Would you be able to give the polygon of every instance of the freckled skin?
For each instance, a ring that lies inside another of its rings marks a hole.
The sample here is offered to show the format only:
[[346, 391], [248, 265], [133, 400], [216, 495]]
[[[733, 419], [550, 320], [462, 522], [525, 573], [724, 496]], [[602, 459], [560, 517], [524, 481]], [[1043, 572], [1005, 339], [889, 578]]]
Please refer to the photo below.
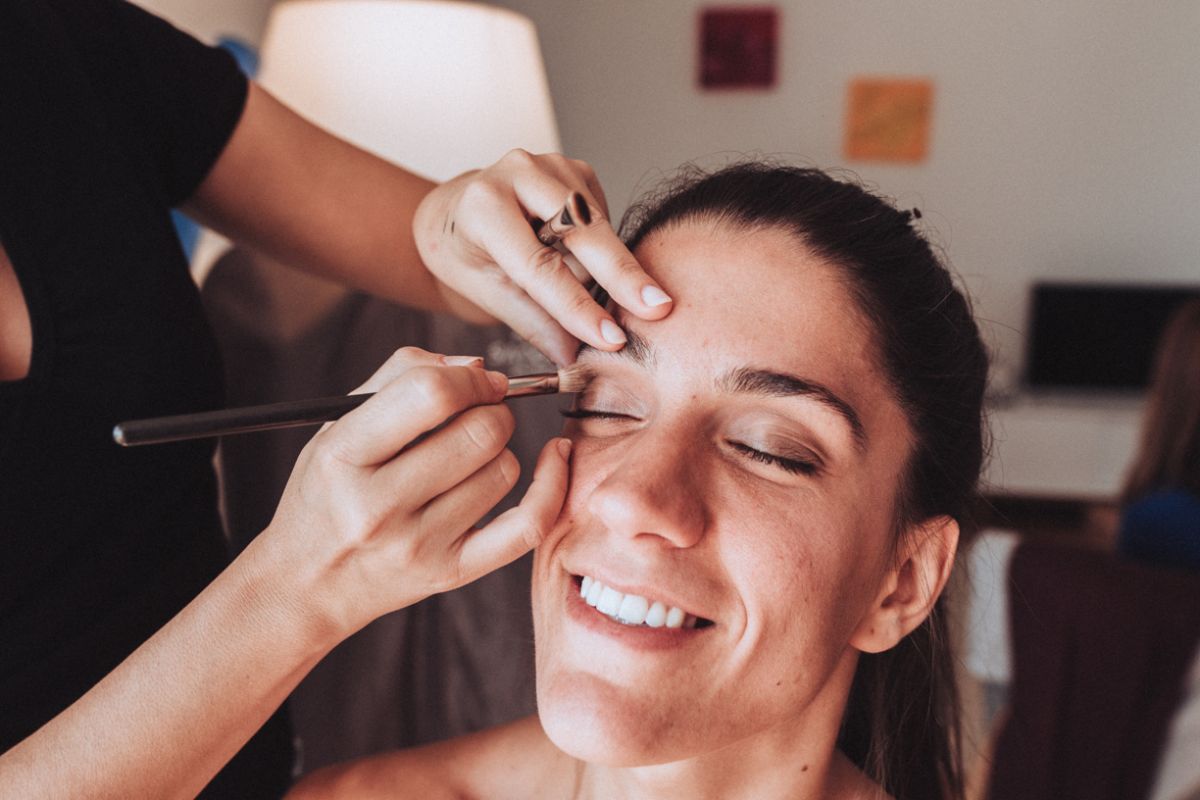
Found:
[[[763, 754], [789, 753], [787, 770], [817, 764], [825, 775], [858, 655], [848, 642], [878, 592], [890, 553], [891, 504], [909, 447], [910, 430], [876, 363], [874, 342], [835, 270], [804, 252], [790, 236], [778, 231], [716, 231], [703, 221], [659, 231], [638, 247], [637, 258], [676, 300], [675, 311], [661, 322], [628, 322], [657, 351], [654, 369], [597, 356], [597, 397], [617, 398], [633, 422], [570, 424], [567, 431], [575, 441], [572, 481], [564, 513], [535, 556], [534, 593], [539, 713], [548, 736], [567, 753], [593, 763], [628, 766], [737, 753], [738, 763], [752, 763]], [[564, 562], [581, 571], [595, 563], [648, 582], [661, 581], [710, 612], [717, 624], [685, 652], [635, 653], [579, 636], [563, 613]], [[858, 411], [870, 444], [859, 453], [845, 422], [827, 408], [791, 399], [732, 399], [714, 389], [715, 375], [746, 365], [804, 376], [829, 388]], [[824, 450], [827, 462], [818, 476], [793, 475], [730, 452], [724, 441], [757, 415], [789, 419], [788, 432]]]
[[[658, 232], [638, 247], [637, 259], [676, 301], [675, 311], [661, 321], [623, 320], [653, 353], [648, 361], [584, 351], [581, 358], [596, 376], [577, 398], [577, 410], [605, 411], [608, 417], [572, 420], [566, 431], [574, 441], [568, 497], [558, 522], [536, 551], [532, 589], [539, 714], [489, 731], [316, 774], [346, 796], [643, 798], [718, 797], [734, 800], [859, 800], [887, 796], [835, 747], [860, 648], [884, 650], [923, 619], [947, 575], [920, 574], [926, 592], [899, 590], [899, 575], [922, 560], [906, 552], [901, 570], [893, 548], [892, 503], [910, 447], [911, 433], [878, 368], [870, 333], [836, 272], [779, 231], [729, 231], [700, 220]], [[655, 595], [714, 624], [692, 631], [660, 633], [618, 626], [580, 602], [574, 576], [600, 575], [614, 587]], [[729, 392], [717, 379], [741, 368], [791, 374], [823, 387], [855, 410], [867, 439], [861, 447], [842, 414], [815, 400]], [[788, 451], [791, 469], [763, 456]], [[902, 625], [897, 609], [917, 608]]]

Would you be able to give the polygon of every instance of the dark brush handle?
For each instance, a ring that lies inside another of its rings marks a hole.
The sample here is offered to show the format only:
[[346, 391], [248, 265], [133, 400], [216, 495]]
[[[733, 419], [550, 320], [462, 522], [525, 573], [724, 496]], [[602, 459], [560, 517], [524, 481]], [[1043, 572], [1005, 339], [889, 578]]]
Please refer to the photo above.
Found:
[[317, 424], [338, 419], [370, 398], [372, 393], [357, 394], [284, 402], [255, 406], [121, 422], [113, 428], [113, 438], [119, 445], [126, 446], [153, 444]]

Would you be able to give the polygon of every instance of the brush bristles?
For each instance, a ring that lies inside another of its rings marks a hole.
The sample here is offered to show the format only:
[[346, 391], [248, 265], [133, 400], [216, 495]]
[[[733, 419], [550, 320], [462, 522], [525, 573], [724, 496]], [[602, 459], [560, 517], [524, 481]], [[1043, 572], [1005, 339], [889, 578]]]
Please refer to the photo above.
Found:
[[585, 365], [575, 364], [558, 371], [558, 393], [577, 393], [583, 391], [589, 381], [591, 372]]

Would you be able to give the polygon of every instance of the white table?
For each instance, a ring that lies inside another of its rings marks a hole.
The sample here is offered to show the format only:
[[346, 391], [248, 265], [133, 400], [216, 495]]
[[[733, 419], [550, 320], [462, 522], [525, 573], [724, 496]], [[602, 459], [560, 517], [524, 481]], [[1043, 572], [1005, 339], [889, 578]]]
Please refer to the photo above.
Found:
[[1138, 398], [1042, 398], [1018, 397], [1013, 401], [988, 410], [994, 439], [992, 457], [985, 471], [983, 487], [985, 493], [1036, 498], [1054, 498], [1101, 502], [1113, 499], [1119, 492], [1125, 473], [1137, 447], [1144, 403]]

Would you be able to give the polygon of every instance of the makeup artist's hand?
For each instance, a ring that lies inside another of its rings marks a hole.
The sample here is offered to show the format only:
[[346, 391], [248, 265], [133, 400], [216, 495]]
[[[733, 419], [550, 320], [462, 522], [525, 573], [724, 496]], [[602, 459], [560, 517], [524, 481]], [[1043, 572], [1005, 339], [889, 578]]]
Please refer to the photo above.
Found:
[[[446, 302], [464, 318], [482, 321], [477, 309], [509, 325], [559, 366], [572, 363], [580, 340], [605, 351], [620, 349], [626, 338], [609, 313], [594, 302], [583, 284], [591, 275], [623, 309], [643, 319], [658, 319], [670, 312], [670, 299], [644, 271], [611, 228], [605, 196], [592, 168], [585, 163], [556, 154], [534, 155], [515, 149], [489, 168], [465, 174], [436, 188], [422, 200], [414, 218], [414, 234], [421, 257], [432, 273], [446, 286]], [[575, 274], [560, 252], [539, 242], [529, 221], [534, 218], [545, 220], [560, 212], [572, 192], [580, 192], [586, 200], [591, 220], [579, 220], [562, 241], [588, 274]]]
[[518, 459], [505, 447], [515, 427], [512, 413], [501, 403], [508, 381], [502, 374], [483, 370], [481, 359], [437, 356], [414, 347], [398, 351], [358, 392], [376, 392], [375, 397], [317, 433], [301, 453], [271, 524], [259, 539], [272, 550], [266, 560], [283, 568], [279, 574], [296, 576], [307, 607], [334, 636], [345, 636], [382, 614], [467, 583], [511, 561], [533, 548], [554, 524], [566, 495], [569, 443], [564, 439], [551, 439], [540, 456], [531, 486], [520, 503], [479, 530], [471, 527], [511, 490], [519, 473]]

